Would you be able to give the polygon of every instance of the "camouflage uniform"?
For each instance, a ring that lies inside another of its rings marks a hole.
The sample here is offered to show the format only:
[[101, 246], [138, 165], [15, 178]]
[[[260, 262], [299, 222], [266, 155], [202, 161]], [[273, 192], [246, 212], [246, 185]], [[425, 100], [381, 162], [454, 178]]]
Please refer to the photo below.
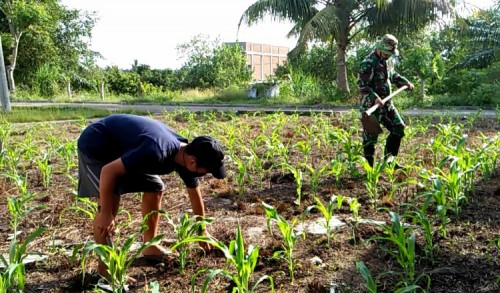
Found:
[[[391, 84], [394, 83], [398, 88], [410, 83], [408, 80], [397, 73], [394, 68], [393, 58], [386, 59], [376, 54], [376, 49], [362, 61], [358, 75], [358, 86], [362, 95], [360, 112], [364, 112], [373, 105], [377, 95], [382, 99], [391, 94]], [[392, 102], [388, 101], [382, 109], [378, 109], [372, 114], [390, 133], [386, 142], [385, 151], [385, 155], [391, 154], [395, 157], [398, 153], [402, 137], [404, 136], [404, 130], [405, 124]], [[365, 129], [362, 134], [364, 151], [364, 155], [368, 162], [373, 165], [375, 151], [375, 147], [379, 135], [369, 134]], [[397, 55], [397, 41], [395, 37], [391, 35], [385, 35], [381, 42], [375, 48], [388, 55]]]

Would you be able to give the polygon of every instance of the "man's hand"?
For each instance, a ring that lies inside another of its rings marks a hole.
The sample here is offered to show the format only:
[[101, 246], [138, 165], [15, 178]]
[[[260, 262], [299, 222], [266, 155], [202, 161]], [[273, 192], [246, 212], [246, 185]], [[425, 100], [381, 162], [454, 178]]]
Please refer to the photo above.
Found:
[[414, 85], [410, 82], [407, 84], [405, 85], [409, 88], [407, 88], [408, 91], [412, 91], [414, 89]]
[[378, 97], [374, 100], [374, 104], [379, 106], [379, 108], [383, 108], [384, 107], [384, 103], [380, 97]]
[[[209, 252], [213, 250], [213, 246], [208, 243], [204, 242], [199, 242], [199, 244], [205, 252]], [[200, 236], [205, 236], [211, 238], [210, 234], [205, 230], [205, 231], [201, 232]]]
[[105, 237], [109, 235], [114, 231], [115, 227], [115, 223], [113, 215], [110, 213], [99, 212], [96, 216], [96, 222], [95, 222], [99, 232], [102, 237]]

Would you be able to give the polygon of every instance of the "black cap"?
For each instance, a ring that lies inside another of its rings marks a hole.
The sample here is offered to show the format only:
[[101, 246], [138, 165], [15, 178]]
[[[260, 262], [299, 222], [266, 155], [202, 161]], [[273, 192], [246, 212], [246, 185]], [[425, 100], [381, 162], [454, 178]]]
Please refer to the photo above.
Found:
[[196, 162], [198, 167], [207, 169], [208, 173], [211, 173], [214, 177], [218, 179], [224, 179], [227, 175], [226, 170], [223, 163], [224, 156], [224, 152], [222, 146], [214, 138], [207, 136], [199, 136], [194, 139], [188, 146], [186, 150], [188, 154], [189, 154], [195, 157], [197, 161]]

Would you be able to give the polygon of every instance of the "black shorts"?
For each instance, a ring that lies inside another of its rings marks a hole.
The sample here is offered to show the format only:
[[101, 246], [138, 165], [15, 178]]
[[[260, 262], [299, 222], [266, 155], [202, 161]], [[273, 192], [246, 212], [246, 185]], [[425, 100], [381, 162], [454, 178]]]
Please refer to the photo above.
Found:
[[[78, 174], [78, 196], [85, 197], [99, 197], [99, 180], [102, 167], [110, 162], [93, 159], [78, 150], [79, 171]], [[144, 174], [133, 174], [127, 173], [126, 175], [119, 177], [114, 191], [115, 195], [121, 195], [126, 193], [145, 192], [156, 192], [163, 191], [165, 188], [164, 183], [158, 175]]]

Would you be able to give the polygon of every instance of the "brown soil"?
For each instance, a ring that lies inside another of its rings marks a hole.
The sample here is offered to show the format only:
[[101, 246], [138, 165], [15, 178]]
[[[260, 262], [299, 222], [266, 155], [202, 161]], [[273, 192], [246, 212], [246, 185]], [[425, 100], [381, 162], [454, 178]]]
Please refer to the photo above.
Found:
[[[380, 241], [367, 241], [373, 236], [382, 236], [382, 229], [378, 226], [361, 224], [355, 228], [355, 241], [350, 227], [340, 229], [334, 233], [331, 246], [327, 248], [325, 237], [310, 235], [298, 241], [294, 254], [297, 264], [294, 283], [290, 282], [286, 262], [271, 259], [272, 254], [282, 246], [280, 237], [273, 238], [265, 229], [266, 218], [260, 201], [273, 205], [288, 219], [299, 215], [313, 202], [308, 181], [304, 186], [301, 206], [293, 205], [297, 192], [292, 176], [274, 166], [267, 170], [261, 185], [255, 173], [251, 173], [253, 181], [246, 185], [242, 195], [238, 195], [237, 167], [229, 163], [227, 168], [233, 172], [231, 178], [221, 181], [206, 175], [201, 184], [208, 216], [216, 218], [208, 229], [212, 236], [227, 243], [234, 238], [237, 222], [241, 225], [247, 244], [257, 244], [260, 249], [259, 261], [255, 271], [254, 281], [264, 274], [272, 275], [277, 292], [329, 292], [333, 286], [337, 292], [365, 292], [365, 283], [356, 269], [356, 261], [361, 259], [375, 276], [388, 271], [401, 271], [397, 262], [380, 248]], [[425, 273], [431, 277], [430, 292], [500, 292], [496, 279], [500, 274], [499, 249], [489, 242], [500, 235], [500, 178], [498, 174], [489, 180], [483, 180], [477, 175], [476, 190], [457, 217], [453, 216], [447, 227], [448, 235], [445, 239], [435, 234], [435, 242], [439, 248], [434, 264], [425, 257], [422, 249], [423, 239], [420, 233], [417, 240], [417, 274]], [[80, 262], [72, 263], [68, 254], [76, 244], [92, 239], [91, 222], [84, 214], [64, 209], [73, 203], [72, 184], [66, 175], [56, 172], [62, 169], [62, 160], [58, 157], [53, 159], [54, 173], [52, 182], [48, 190], [42, 187], [39, 173], [35, 164], [24, 162], [25, 172], [28, 176], [30, 190], [37, 193], [36, 203], [46, 206], [33, 211], [22, 221], [19, 230], [30, 231], [41, 225], [47, 227], [46, 232], [32, 243], [28, 250], [49, 254], [48, 260], [26, 266], [26, 292], [91, 292], [97, 279], [91, 272], [96, 263], [94, 256], [86, 267], [88, 273], [83, 282]], [[192, 252], [185, 275], [179, 275], [177, 263], [153, 265], [139, 258], [130, 270], [130, 275], [139, 281], [130, 288], [134, 292], [145, 292], [150, 281], [158, 280], [162, 292], [189, 292], [191, 277], [199, 268], [227, 268], [223, 255], [217, 251], [204, 255], [195, 248]], [[388, 212], [370, 206], [362, 176], [346, 173], [336, 185], [333, 176], [327, 176], [321, 181], [318, 193], [325, 201], [334, 193], [358, 199], [361, 204], [360, 214], [362, 218], [389, 221]], [[167, 188], [164, 194], [163, 205], [165, 210], [175, 216], [191, 208], [183, 186], [176, 174], [164, 176]], [[2, 176], [0, 180], [0, 251], [7, 252], [10, 217], [6, 203], [6, 197], [19, 193], [15, 186]], [[120, 232], [123, 239], [139, 228], [140, 196], [131, 194], [123, 197], [121, 207], [132, 215], [132, 222], [128, 223], [125, 214], [119, 214], [117, 223], [125, 223]], [[34, 129], [38, 147], [48, 148], [49, 133], [61, 139], [75, 139], [80, 131], [79, 126], [70, 124]], [[259, 134], [261, 121], [268, 119], [268, 123], [275, 123], [274, 119], [263, 117], [225, 117], [221, 123], [239, 124], [243, 132], [242, 136], [246, 145]], [[406, 208], [402, 202], [416, 202], [417, 188], [415, 183], [397, 190], [393, 199], [380, 201], [378, 208], [383, 206], [403, 214]], [[280, 140], [292, 143], [308, 138], [305, 133], [296, 129], [298, 123], [313, 127], [315, 117], [289, 118], [280, 135]], [[474, 127], [467, 129], [471, 146], [476, 142], [480, 133], [491, 136], [499, 133], [494, 121], [477, 121]], [[404, 160], [417, 144], [425, 144], [437, 133], [432, 128], [403, 143], [401, 156]], [[334, 158], [337, 148], [324, 146], [324, 151], [314, 150], [308, 160], [318, 162]], [[387, 274], [378, 279], [379, 292], [393, 292], [399, 278]], [[231, 285], [226, 279], [216, 278], [210, 283], [209, 292], [231, 292]], [[176, 129], [189, 128], [189, 118], [178, 116], [161, 118]], [[350, 118], [326, 117], [328, 123], [342, 127], [350, 126]], [[215, 123], [202, 116], [199, 128], [194, 127], [198, 133], [215, 128]], [[12, 145], [23, 140], [30, 131], [21, 129], [14, 132], [11, 138]], [[300, 150], [290, 147], [290, 162], [295, 163], [304, 160]], [[159, 229], [166, 234], [166, 239], [174, 238], [172, 229], [163, 220]], [[351, 217], [348, 206], [344, 206], [335, 214], [346, 220]], [[418, 172], [414, 171], [410, 174], [401, 176], [400, 180], [410, 177], [419, 180]], [[381, 190], [390, 189], [385, 176], [382, 177]], [[310, 260], [314, 255], [322, 259], [322, 264], [312, 264]], [[256, 227], [263, 228], [262, 233], [247, 235]], [[52, 248], [48, 247], [57, 239], [65, 244]], [[203, 282], [200, 276], [196, 281], [198, 293]], [[72, 168], [71, 174], [76, 178], [77, 168]], [[312, 219], [321, 215], [315, 213], [307, 217]], [[421, 149], [418, 157], [423, 158], [425, 150]], [[429, 166], [427, 161], [421, 161], [421, 166]], [[266, 286], [261, 286], [261, 292], [267, 292]], [[379, 143], [379, 153], [384, 143]], [[361, 166], [356, 168], [361, 174]]]

